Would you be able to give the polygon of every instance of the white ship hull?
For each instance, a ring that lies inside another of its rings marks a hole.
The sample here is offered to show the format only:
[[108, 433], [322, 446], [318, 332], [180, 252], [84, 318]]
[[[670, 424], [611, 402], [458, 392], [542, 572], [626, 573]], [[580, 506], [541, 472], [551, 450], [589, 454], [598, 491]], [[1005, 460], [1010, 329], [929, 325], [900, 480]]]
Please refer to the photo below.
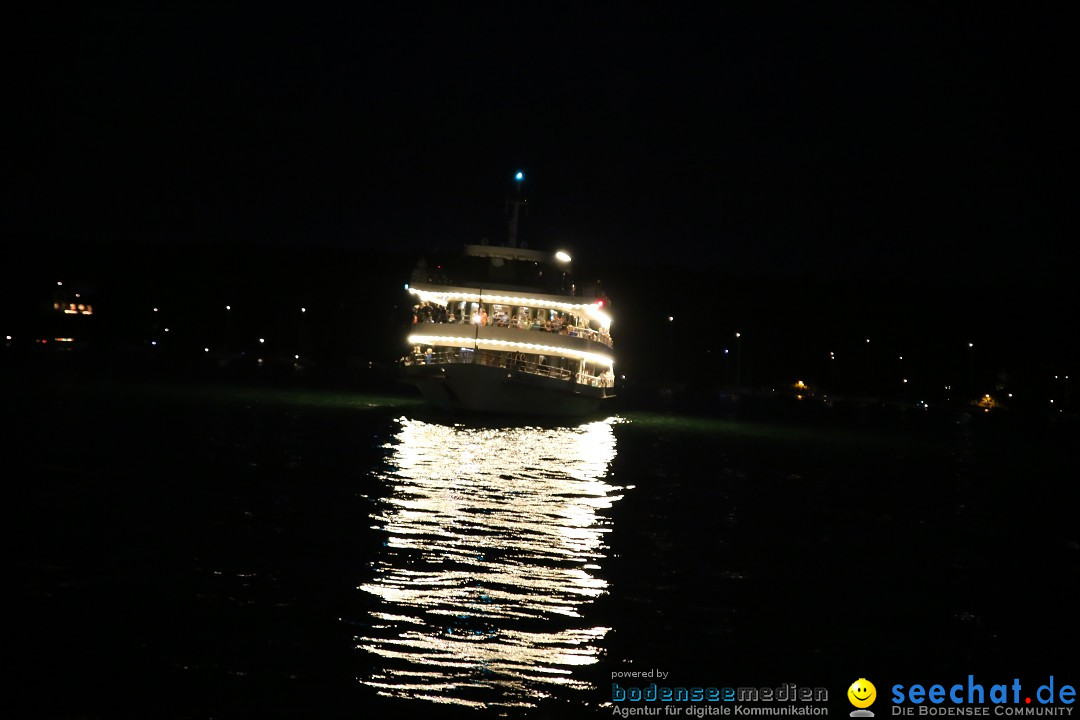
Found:
[[465, 363], [452, 363], [435, 365], [415, 365], [404, 368], [404, 379], [417, 387], [429, 403], [444, 410], [487, 413], [559, 416], [576, 416], [597, 412], [605, 401], [614, 396], [613, 388], [584, 385], [579, 383], [496, 367]]

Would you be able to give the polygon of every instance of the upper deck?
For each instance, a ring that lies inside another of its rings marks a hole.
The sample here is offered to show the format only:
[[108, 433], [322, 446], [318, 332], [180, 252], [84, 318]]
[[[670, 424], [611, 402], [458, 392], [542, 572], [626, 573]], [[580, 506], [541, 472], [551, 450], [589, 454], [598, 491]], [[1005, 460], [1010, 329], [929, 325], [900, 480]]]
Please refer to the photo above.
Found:
[[[409, 291], [422, 302], [448, 307], [455, 305], [460, 308], [456, 316], [458, 322], [476, 322], [472, 315], [482, 307], [487, 318], [486, 325], [565, 333], [595, 341], [611, 347], [610, 329], [612, 318], [604, 309], [605, 301], [601, 299], [588, 299], [575, 296], [546, 294], [512, 289], [473, 287], [421, 283], [409, 286]], [[571, 319], [571, 324], [546, 323], [534, 313], [525, 321], [526, 313], [500, 314], [501, 308], [509, 308], [553, 311]]]
[[566, 253], [544, 251], [518, 247], [469, 244], [459, 253], [435, 256], [431, 262], [421, 261], [412, 273], [411, 284], [418, 286], [423, 284], [465, 287], [482, 287], [486, 290], [496, 289], [545, 295], [573, 296], [583, 298], [600, 295], [597, 287], [586, 287], [575, 282], [572, 271], [572, 261]]

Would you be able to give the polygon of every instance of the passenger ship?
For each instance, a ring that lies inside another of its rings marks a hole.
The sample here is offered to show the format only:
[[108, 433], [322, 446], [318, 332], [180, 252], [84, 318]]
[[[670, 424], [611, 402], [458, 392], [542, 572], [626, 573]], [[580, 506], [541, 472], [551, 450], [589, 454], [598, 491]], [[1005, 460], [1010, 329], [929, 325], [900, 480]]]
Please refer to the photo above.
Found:
[[614, 357], [608, 301], [597, 288], [587, 297], [571, 279], [571, 258], [564, 252], [549, 252], [516, 246], [517, 217], [523, 200], [512, 201], [510, 240], [506, 246], [465, 245], [463, 254], [432, 267], [420, 262], [406, 288], [413, 297], [413, 317], [408, 342], [412, 351], [402, 359], [403, 379], [417, 386], [428, 402], [446, 410], [543, 415], [579, 415], [599, 410], [604, 400], [614, 397]]

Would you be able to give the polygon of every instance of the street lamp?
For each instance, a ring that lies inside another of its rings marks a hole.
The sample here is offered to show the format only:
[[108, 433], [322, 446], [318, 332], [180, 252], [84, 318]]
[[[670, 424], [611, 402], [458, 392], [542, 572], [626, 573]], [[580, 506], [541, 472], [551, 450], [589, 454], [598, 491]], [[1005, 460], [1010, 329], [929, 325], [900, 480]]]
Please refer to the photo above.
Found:
[[673, 325], [674, 317], [669, 315], [667, 319], [669, 331], [668, 333], [669, 339], [669, 349], [666, 375], [669, 383], [673, 382], [674, 332]]
[[968, 343], [969, 352], [968, 375], [968, 396], [973, 397], [975, 389], [973, 382], [973, 369], [974, 347], [974, 343], [970, 341]]
[[736, 342], [736, 388], [741, 387], [741, 332], [736, 331], [734, 335]]
[[865, 341], [864, 366], [864, 397], [869, 397], [870, 368], [869, 351], [870, 338], [866, 338]]
[[231, 354], [232, 335], [231, 305], [227, 304], [225, 308], [227, 312], [226, 317], [226, 327], [225, 350], [226, 355]]

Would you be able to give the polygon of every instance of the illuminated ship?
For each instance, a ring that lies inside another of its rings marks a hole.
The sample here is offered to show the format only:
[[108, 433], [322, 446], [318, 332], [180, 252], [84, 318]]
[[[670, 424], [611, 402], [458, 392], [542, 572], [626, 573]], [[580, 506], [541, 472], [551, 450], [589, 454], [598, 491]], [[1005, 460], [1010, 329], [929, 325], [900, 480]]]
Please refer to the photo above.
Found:
[[417, 386], [428, 402], [446, 410], [548, 415], [578, 415], [596, 411], [604, 400], [614, 397], [614, 361], [609, 303], [598, 287], [583, 291], [572, 281], [570, 257], [564, 252], [549, 252], [517, 246], [517, 219], [524, 200], [512, 200], [509, 240], [507, 246], [465, 245], [463, 254], [430, 267], [421, 261], [406, 288], [414, 299], [411, 330], [407, 338], [412, 351], [402, 359], [403, 379]]

